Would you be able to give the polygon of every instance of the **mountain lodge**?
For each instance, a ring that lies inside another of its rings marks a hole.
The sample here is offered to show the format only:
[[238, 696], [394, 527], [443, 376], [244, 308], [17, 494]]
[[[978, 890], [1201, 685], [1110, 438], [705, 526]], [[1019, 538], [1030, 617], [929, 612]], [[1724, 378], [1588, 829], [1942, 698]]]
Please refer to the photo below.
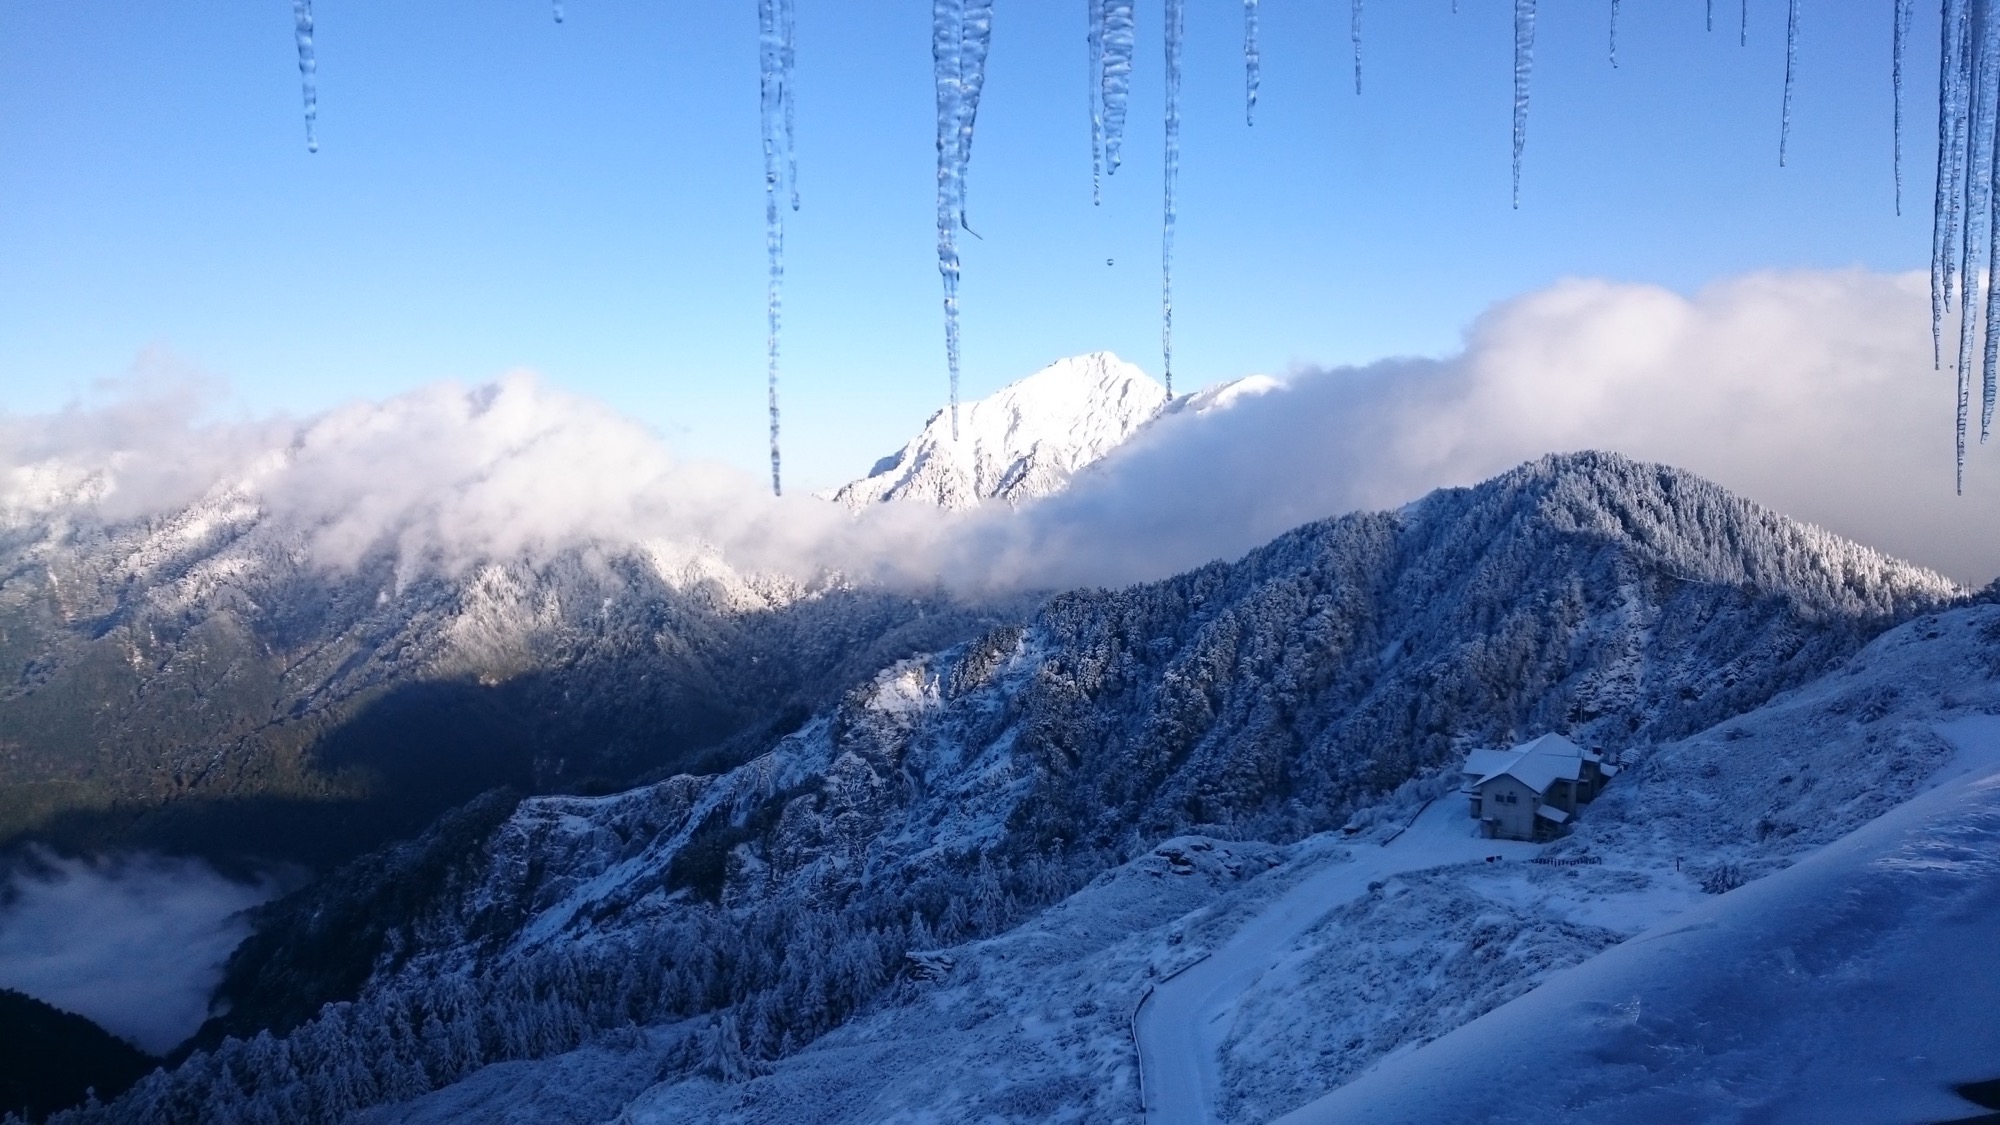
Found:
[[1541, 842], [1558, 836], [1581, 804], [1590, 802], [1619, 770], [1594, 751], [1587, 751], [1561, 735], [1550, 733], [1508, 749], [1477, 748], [1469, 755], [1463, 771], [1467, 782], [1461, 792], [1470, 797], [1470, 815], [1481, 821], [1483, 834], [1489, 838]]

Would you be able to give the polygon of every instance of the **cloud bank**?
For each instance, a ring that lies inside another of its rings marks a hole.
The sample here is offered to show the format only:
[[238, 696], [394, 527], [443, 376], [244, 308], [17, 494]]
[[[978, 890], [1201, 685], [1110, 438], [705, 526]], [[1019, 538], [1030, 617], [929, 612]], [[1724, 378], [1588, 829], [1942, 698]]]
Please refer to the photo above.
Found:
[[292, 522], [320, 561], [341, 567], [384, 547], [431, 566], [458, 567], [586, 542], [701, 541], [739, 568], [810, 573], [827, 569], [888, 581], [981, 587], [1115, 584], [1163, 576], [1212, 559], [1232, 557], [1299, 523], [1356, 509], [1398, 506], [1438, 486], [1469, 484], [1547, 452], [1602, 448], [1690, 469], [1781, 511], [1976, 584], [2000, 574], [2000, 451], [1975, 451], [1964, 497], [1952, 494], [1952, 376], [1931, 370], [1926, 279], [1849, 271], [1758, 274], [1717, 283], [1689, 297], [1648, 286], [1572, 280], [1495, 306], [1472, 326], [1458, 355], [1291, 373], [1279, 388], [1206, 413], [1170, 414], [1078, 479], [1068, 493], [1025, 508], [949, 515], [912, 505], [881, 505], [858, 518], [812, 497], [772, 498], [750, 473], [677, 459], [643, 427], [524, 374], [479, 387], [442, 385], [296, 422], [196, 425], [186, 404], [131, 402], [48, 417], [0, 417], [0, 526], [26, 526], [81, 506], [120, 519], [189, 502], [237, 503]]
[[246, 883], [227, 879], [200, 861], [145, 856], [95, 863], [34, 854], [9, 873], [0, 885], [0, 984], [86, 1017], [151, 1054], [162, 1055], [191, 1035], [206, 1017], [209, 996], [219, 982], [224, 960], [252, 929], [242, 912], [278, 893], [274, 882]]
[[1598, 448], [1689, 469], [1776, 510], [1978, 585], [2000, 572], [2000, 449], [1974, 449], [1962, 497], [1953, 488], [1954, 376], [1932, 369], [1927, 277], [1851, 271], [1760, 274], [1727, 280], [1687, 297], [1657, 287], [1571, 280], [1494, 307], [1469, 329], [1462, 352], [1444, 359], [1389, 360], [1363, 368], [1295, 371], [1278, 392], [1243, 400], [1227, 412], [1170, 419], [1036, 515], [1034, 534], [1016, 539], [1021, 554], [1086, 562], [1078, 568], [1131, 575], [1240, 551], [1304, 520], [1354, 509], [1395, 507], [1437, 487], [1471, 484], [1545, 453]]

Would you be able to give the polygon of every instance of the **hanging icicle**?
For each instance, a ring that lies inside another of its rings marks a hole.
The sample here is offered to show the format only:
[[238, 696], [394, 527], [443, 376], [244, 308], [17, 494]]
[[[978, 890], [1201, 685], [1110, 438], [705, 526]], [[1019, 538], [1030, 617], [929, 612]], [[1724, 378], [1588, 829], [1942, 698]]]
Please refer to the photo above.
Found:
[[1705, 30], [1711, 34], [1713, 31], [1713, 10], [1714, 0], [1705, 0]]
[[1086, 0], [1088, 65], [1086, 73], [1091, 135], [1092, 181], [1092, 201], [1094, 206], [1101, 204], [1101, 188], [1103, 172], [1103, 149], [1102, 80], [1104, 61], [1102, 33], [1105, 0]]
[[781, 187], [788, 188], [793, 209], [798, 207], [792, 139], [792, 102], [794, 50], [792, 0], [759, 0], [760, 120], [764, 171], [767, 256], [767, 389], [772, 487], [774, 495], [782, 495], [779, 390], [784, 235], [783, 212], [779, 200]]
[[1903, 154], [1904, 66], [1914, 0], [1895, 0], [1892, 43], [1893, 146], [1894, 207], [1896, 216], [1902, 215], [1903, 175]]
[[1102, 67], [1100, 75], [1105, 167], [1107, 175], [1114, 174], [1120, 165], [1122, 141], [1129, 100], [1130, 79], [1135, 41], [1134, 0], [1103, 0], [1099, 37], [1102, 49]]
[[1739, 26], [1739, 47], [1747, 47], [1748, 0], [1741, 0]]
[[972, 151], [976, 118], [983, 89], [985, 68], [990, 46], [993, 0], [962, 0], [958, 127], [959, 142], [956, 154], [959, 165], [957, 206], [959, 225], [971, 233], [971, 228], [966, 220], [967, 172]]
[[790, 194], [791, 209], [796, 212], [800, 209], [800, 197], [798, 188], [795, 139], [795, 99], [793, 95], [793, 74], [795, 63], [795, 0], [778, 0], [781, 29], [781, 57], [780, 68], [783, 90], [783, 148], [786, 164], [785, 175]]
[[565, 13], [562, 0], [553, 0], [553, 17], [555, 23], [560, 24], [564, 22]]
[[1959, 195], [1957, 191], [1960, 149], [1966, 125], [1963, 92], [1959, 88], [1965, 44], [1966, 0], [1946, 0], [1941, 15], [1941, 37], [1939, 90], [1939, 130], [1935, 187], [1931, 282], [1934, 367], [1941, 367], [1941, 325], [1952, 304], [1952, 247], [1956, 238]]
[[1175, 194], [1179, 160], [1180, 134], [1179, 107], [1185, 0], [1164, 0], [1165, 87], [1162, 252], [1162, 345], [1164, 380], [1168, 400], [1173, 398], [1172, 303], [1172, 272], [1176, 209]]
[[1779, 161], [1781, 167], [1786, 166], [1797, 62], [1800, 0], [1788, 0], [1786, 62], [1782, 104]]
[[1519, 208], [1522, 161], [1525, 144], [1536, 13], [1536, 0], [1514, 0], [1513, 17], [1514, 42], [1512, 163], [1513, 207]]
[[938, 261], [943, 287], [952, 438], [958, 437], [959, 389], [959, 344], [958, 293], [960, 265], [955, 232], [966, 225], [965, 184], [979, 98], [983, 90], [984, 68], [990, 42], [992, 0], [933, 0], [933, 52], [936, 107]]
[[1258, 42], [1258, 0], [1243, 0], [1244, 16], [1244, 47], [1246, 94], [1246, 125], [1254, 125], [1254, 114], [1260, 86], [1260, 58]]
[[1351, 0], [1350, 15], [1350, 35], [1352, 44], [1355, 91], [1358, 96], [1362, 91], [1362, 58], [1363, 0]]
[[1955, 448], [1957, 485], [1962, 493], [1976, 349], [1980, 386], [1980, 440], [1988, 441], [2000, 363], [2000, 291], [1994, 286], [1994, 271], [2000, 264], [2000, 195], [1993, 187], [2000, 170], [2000, 18], [2000, 0], [1944, 0], [1941, 29], [1938, 175], [1933, 217], [1932, 312], [1934, 348], [1941, 352], [1941, 321], [1951, 310], [1956, 288], [1959, 319], [1955, 364], [1956, 386]]
[[314, 19], [310, 0], [293, 0], [295, 23], [295, 36], [301, 76], [304, 117], [308, 151], [316, 153], [318, 147], [316, 135], [316, 60], [314, 48]]
[[1618, 35], [1618, 21], [1620, 9], [1620, 0], [1611, 0], [1610, 9], [1608, 52], [1611, 66], [1618, 67], [1617, 53]]

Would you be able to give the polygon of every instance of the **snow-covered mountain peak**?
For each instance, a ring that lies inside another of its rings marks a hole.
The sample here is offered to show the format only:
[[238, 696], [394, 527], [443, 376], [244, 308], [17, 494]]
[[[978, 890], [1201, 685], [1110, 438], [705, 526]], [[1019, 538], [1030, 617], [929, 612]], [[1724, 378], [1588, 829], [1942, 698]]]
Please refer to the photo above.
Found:
[[942, 410], [932, 416], [921, 433], [897, 453], [878, 462], [868, 476], [839, 488], [830, 497], [855, 509], [889, 499], [917, 499], [950, 509], [970, 508], [992, 499], [1017, 505], [1060, 490], [1074, 473], [1107, 454], [1159, 414], [1168, 401], [1165, 388], [1137, 367], [1106, 351], [1060, 360], [990, 396], [961, 405], [958, 438], [952, 439], [950, 414]]

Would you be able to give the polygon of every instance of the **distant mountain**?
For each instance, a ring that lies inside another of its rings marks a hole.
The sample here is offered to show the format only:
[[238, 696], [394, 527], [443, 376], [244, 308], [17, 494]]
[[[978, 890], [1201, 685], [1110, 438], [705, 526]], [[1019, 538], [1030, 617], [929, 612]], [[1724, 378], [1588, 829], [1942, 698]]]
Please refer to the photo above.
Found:
[[[949, 964], [926, 953], [1015, 926], [1182, 832], [1282, 841], [1329, 828], [1473, 746], [1555, 729], [1615, 753], [1699, 732], [1817, 679], [1894, 624], [1968, 596], [1950, 581], [1765, 510], [1684, 472], [1596, 453], [1545, 458], [1476, 487], [1439, 492], [1395, 512], [1353, 515], [1300, 527], [1240, 560], [1125, 590], [1064, 593], [1023, 622], [887, 667], [738, 768], [599, 797], [549, 796], [500, 803], [276, 903], [229, 969], [223, 991], [237, 1010], [292, 1022], [328, 1002], [277, 1048], [237, 1039], [142, 1088], [104, 1120], [157, 1120], [162, 1107], [215, 1096], [230, 1113], [317, 1121], [449, 1085], [494, 1060], [551, 1056], [622, 1031], [668, 1081], [704, 1074], [736, 1082]], [[206, 1039], [255, 1030], [225, 1015]], [[225, 1060], [242, 1085], [205, 1080]], [[1058, 1109], [1030, 1099], [1018, 1120]]]
[[89, 1091], [105, 1102], [116, 1098], [157, 1065], [158, 1061], [108, 1033], [89, 1020], [13, 990], [0, 988], [0, 1114], [22, 1112], [28, 1121], [40, 1121], [50, 1113], [83, 1103]]
[[82, 849], [132, 846], [332, 863], [420, 830], [439, 813], [495, 785], [530, 791], [607, 791], [671, 771], [726, 768], [754, 755], [887, 662], [961, 641], [997, 619], [939, 596], [907, 596], [829, 579], [814, 583], [739, 573], [698, 546], [610, 541], [450, 570], [405, 564], [388, 544], [348, 568], [316, 564], [303, 527], [271, 513], [252, 487], [227, 481], [189, 507], [157, 517], [107, 523], [70, 509], [0, 530], [0, 847], [30, 838]]
[[1254, 376], [1227, 383], [1169, 402], [1165, 388], [1129, 363], [1106, 351], [1063, 359], [983, 399], [961, 404], [957, 438], [953, 439], [948, 411], [938, 411], [904, 449], [879, 461], [867, 475], [826, 495], [855, 509], [887, 500], [909, 500], [960, 510], [993, 500], [1016, 506], [1063, 490], [1076, 473], [1105, 456], [1163, 415], [1224, 407], [1245, 394], [1260, 393], [1276, 385], [1269, 377]]

